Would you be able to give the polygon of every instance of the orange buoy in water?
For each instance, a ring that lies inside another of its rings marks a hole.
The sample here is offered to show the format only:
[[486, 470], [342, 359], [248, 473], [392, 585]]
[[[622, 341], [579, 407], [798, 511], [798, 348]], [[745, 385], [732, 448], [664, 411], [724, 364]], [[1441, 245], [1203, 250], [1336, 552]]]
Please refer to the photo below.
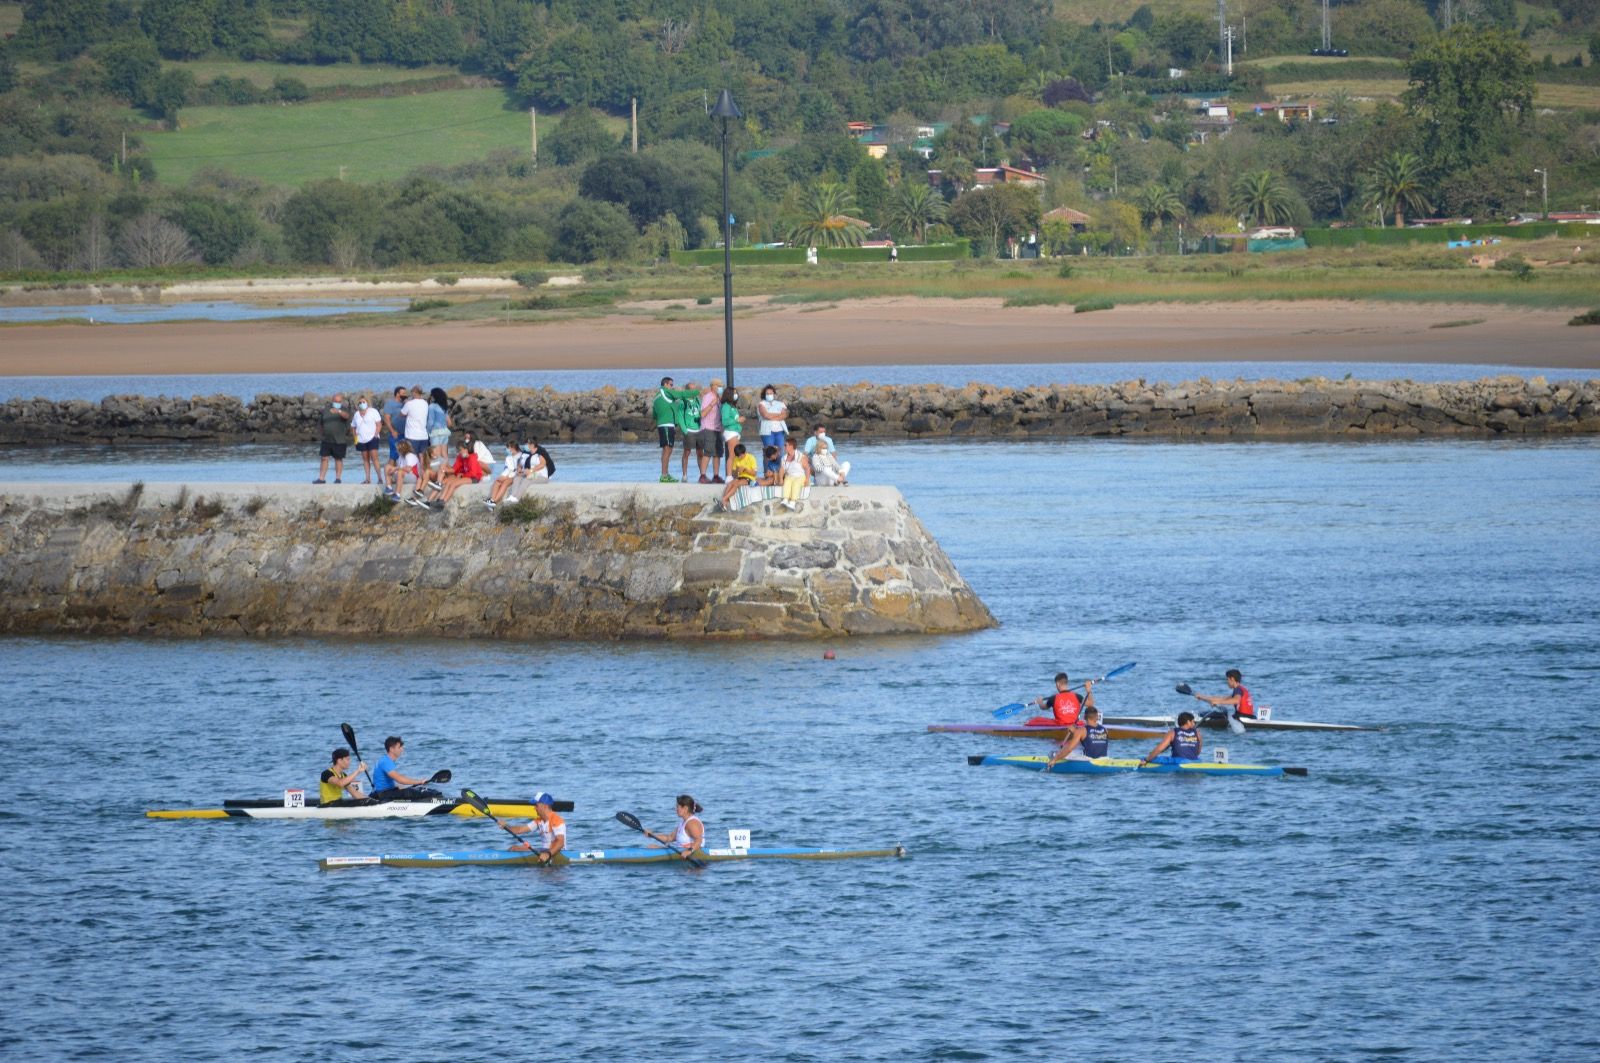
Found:
[[836, 656], [833, 650], [829, 649], [824, 651], [823, 658], [825, 660], [834, 660]]

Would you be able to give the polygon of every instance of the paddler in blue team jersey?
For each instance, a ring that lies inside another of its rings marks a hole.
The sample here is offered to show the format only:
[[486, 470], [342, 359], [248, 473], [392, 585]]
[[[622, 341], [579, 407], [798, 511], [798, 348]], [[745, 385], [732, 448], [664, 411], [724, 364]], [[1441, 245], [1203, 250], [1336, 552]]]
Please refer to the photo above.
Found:
[[1149, 754], [1141, 759], [1147, 763], [1166, 753], [1169, 760], [1180, 760], [1197, 761], [1201, 757], [1202, 739], [1196, 724], [1196, 718], [1193, 713], [1184, 710], [1177, 718], [1176, 725]]
[[414, 778], [401, 774], [397, 769], [397, 763], [404, 753], [404, 740], [397, 736], [389, 736], [384, 740], [385, 753], [373, 769], [373, 797], [379, 800], [391, 800], [404, 797], [400, 789], [421, 786], [427, 782], [427, 778]]
[[319, 804], [324, 807], [341, 799], [364, 800], [365, 796], [359, 785], [359, 772], [368, 767], [363, 763], [353, 770], [350, 765], [351, 754], [348, 749], [341, 747], [332, 751], [330, 767], [322, 771], [319, 782]]
[[705, 809], [690, 795], [682, 794], [676, 798], [675, 808], [679, 821], [674, 833], [643, 831], [648, 837], [675, 847], [685, 858], [703, 847], [705, 834], [700, 815]]
[[1075, 727], [1079, 725], [1080, 714], [1083, 709], [1094, 706], [1093, 681], [1084, 682], [1084, 697], [1081, 701], [1076, 693], [1069, 689], [1070, 681], [1066, 672], [1056, 674], [1055, 680], [1056, 691], [1052, 694], [1035, 700], [1035, 704], [1052, 712], [1050, 717], [1035, 717], [1026, 721], [1026, 726], [1062, 726]]
[[1240, 720], [1254, 720], [1256, 716], [1250, 691], [1243, 686], [1241, 670], [1230, 669], [1224, 674], [1230, 693], [1226, 696], [1193, 695], [1199, 700], [1207, 703], [1216, 708], [1231, 708], [1233, 718]]
[[1044, 769], [1047, 773], [1058, 761], [1072, 757], [1079, 759], [1095, 759], [1107, 756], [1109, 745], [1108, 731], [1101, 722], [1101, 712], [1096, 708], [1091, 707], [1083, 711], [1081, 723], [1073, 728], [1066, 739], [1048, 759]]

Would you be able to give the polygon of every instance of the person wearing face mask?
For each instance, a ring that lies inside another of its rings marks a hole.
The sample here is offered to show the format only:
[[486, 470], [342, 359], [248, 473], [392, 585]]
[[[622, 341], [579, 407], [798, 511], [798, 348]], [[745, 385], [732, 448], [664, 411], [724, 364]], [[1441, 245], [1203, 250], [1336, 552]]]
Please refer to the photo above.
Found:
[[352, 417], [350, 426], [355, 438], [356, 448], [361, 457], [363, 466], [363, 484], [370, 484], [376, 479], [381, 480], [381, 466], [378, 454], [380, 442], [378, 437], [382, 419], [381, 414], [363, 397]]
[[312, 483], [325, 485], [329, 459], [333, 459], [335, 472], [335, 483], [342, 483], [342, 466], [346, 453], [351, 430], [348, 413], [343, 409], [343, 394], [335, 394], [328, 408], [322, 411], [320, 438], [320, 463], [318, 476]]
[[[777, 456], [783, 453], [787, 429], [786, 419], [788, 411], [785, 403], [779, 400], [774, 385], [768, 385], [763, 388], [758, 404], [759, 428], [764, 458], [763, 475], [777, 472], [780, 464]], [[764, 459], [769, 450], [775, 450], [774, 458]]]

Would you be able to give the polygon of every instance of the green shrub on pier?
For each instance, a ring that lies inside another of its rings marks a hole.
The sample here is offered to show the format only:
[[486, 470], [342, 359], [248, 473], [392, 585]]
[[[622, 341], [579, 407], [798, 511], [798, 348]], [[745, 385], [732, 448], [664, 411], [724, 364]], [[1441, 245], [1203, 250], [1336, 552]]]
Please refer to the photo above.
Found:
[[1568, 326], [1600, 325], [1600, 307], [1575, 316], [1569, 320]]

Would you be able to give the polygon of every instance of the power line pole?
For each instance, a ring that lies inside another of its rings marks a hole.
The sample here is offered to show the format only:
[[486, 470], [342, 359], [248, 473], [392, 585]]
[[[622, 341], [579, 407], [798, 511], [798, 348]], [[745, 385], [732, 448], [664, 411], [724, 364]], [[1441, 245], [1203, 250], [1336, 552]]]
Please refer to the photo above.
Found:
[[1321, 50], [1326, 52], [1331, 50], [1331, 30], [1329, 4], [1329, 0], [1322, 0], [1321, 15]]
[[637, 97], [631, 97], [631, 149], [633, 154], [637, 154], [639, 145], [638, 130], [637, 107]]
[[1548, 221], [1549, 217], [1548, 194], [1548, 168], [1535, 168], [1534, 172], [1540, 175], [1542, 179], [1543, 219]]
[[533, 169], [537, 170], [538, 139], [537, 128], [536, 107], [530, 106], [531, 161]]
[[1234, 27], [1226, 26], [1223, 34], [1226, 53], [1226, 74], [1231, 77], [1233, 73], [1233, 42], [1235, 35]]
[[1229, 39], [1226, 12], [1226, 0], [1218, 0], [1217, 17], [1219, 28], [1219, 55], [1227, 51]]

